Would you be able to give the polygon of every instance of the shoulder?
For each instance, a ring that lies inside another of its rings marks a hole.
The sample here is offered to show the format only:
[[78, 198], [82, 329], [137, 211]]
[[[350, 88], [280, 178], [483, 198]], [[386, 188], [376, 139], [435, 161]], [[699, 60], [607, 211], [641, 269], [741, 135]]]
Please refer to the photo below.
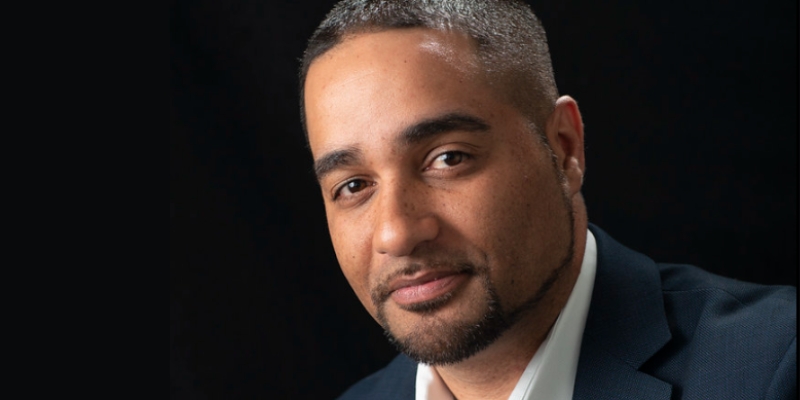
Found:
[[760, 396], [771, 393], [781, 399], [781, 391], [796, 390], [796, 377], [797, 297], [796, 288], [788, 286], [769, 286], [743, 282], [715, 275], [693, 266], [659, 263], [658, 268], [662, 278], [662, 289], [665, 313], [669, 323], [672, 339], [650, 363], [653, 372], [672, 381], [684, 381], [683, 390], [687, 392], [699, 391], [713, 398], [729, 389], [740, 396], [745, 392]]
[[415, 385], [417, 364], [402, 354], [393, 359], [387, 366], [358, 382], [352, 386], [343, 394], [338, 398], [342, 400], [375, 399], [413, 399], [415, 395]]
[[677, 326], [693, 325], [705, 329], [723, 329], [727, 331], [748, 330], [750, 336], [758, 336], [757, 330], [762, 332], [767, 336], [776, 336], [780, 331], [788, 335], [796, 335], [796, 322], [797, 292], [795, 287], [787, 286], [770, 286], [744, 282], [712, 274], [694, 266], [673, 264], [657, 264], [662, 280], [662, 290], [668, 315]]
[[[758, 285], [718, 276], [691, 265], [657, 264], [651, 259], [620, 244], [597, 227], [589, 225], [597, 241], [598, 256], [597, 269], [590, 311], [587, 317], [582, 354], [587, 356], [585, 365], [596, 365], [611, 358], [622, 361], [673, 386], [673, 398], [694, 399], [720, 398], [731, 399], [766, 398], [796, 398], [797, 291], [795, 287]], [[584, 368], [584, 374], [593, 374], [590, 370]]]
[[663, 290], [668, 291], [690, 291], [717, 290], [726, 292], [735, 297], [741, 297], [743, 301], [749, 302], [754, 294], [759, 297], [764, 294], [775, 295], [775, 300], [782, 301], [796, 302], [796, 288], [791, 286], [774, 286], [751, 283], [737, 280], [716, 275], [691, 265], [659, 263], [658, 267], [662, 278]]

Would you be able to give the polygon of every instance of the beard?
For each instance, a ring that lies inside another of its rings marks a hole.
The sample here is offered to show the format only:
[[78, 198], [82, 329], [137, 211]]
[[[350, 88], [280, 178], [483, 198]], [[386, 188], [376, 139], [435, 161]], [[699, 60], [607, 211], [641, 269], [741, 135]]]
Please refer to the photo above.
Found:
[[[383, 326], [385, 335], [397, 350], [405, 354], [416, 362], [431, 365], [444, 365], [456, 363], [468, 358], [487, 347], [513, 325], [513, 319], [502, 309], [496, 291], [488, 280], [480, 277], [486, 298], [482, 300], [484, 311], [477, 320], [466, 320], [451, 322], [438, 319], [432, 321], [423, 329], [416, 329], [401, 338], [394, 335], [383, 312], [383, 308], [379, 309], [377, 316], [379, 323]], [[436, 299], [434, 304], [426, 304], [420, 313], [429, 313], [448, 302], [450, 296], [444, 296], [440, 299]]]
[[[549, 292], [573, 261], [575, 252], [574, 233], [574, 217], [571, 204], [566, 200], [569, 225], [569, 242], [565, 255], [557, 267], [552, 269], [548, 277], [532, 295], [520, 305], [508, 310], [503, 307], [489, 274], [489, 267], [485, 265], [460, 264], [459, 271], [470, 274], [480, 282], [483, 296], [478, 301], [478, 307], [484, 309], [478, 317], [451, 321], [432, 317], [432, 313], [450, 301], [454, 297], [453, 293], [405, 308], [408, 311], [430, 316], [423, 329], [415, 329], [402, 337], [395, 335], [386, 316], [385, 305], [389, 297], [389, 292], [382, 292], [372, 298], [377, 307], [376, 319], [383, 328], [385, 336], [397, 349], [416, 362], [431, 365], [448, 365], [458, 363], [467, 359], [488, 347], [518, 322], [525, 313], [536, 308]], [[413, 273], [422, 267], [416, 265], [405, 269], [403, 273]]]

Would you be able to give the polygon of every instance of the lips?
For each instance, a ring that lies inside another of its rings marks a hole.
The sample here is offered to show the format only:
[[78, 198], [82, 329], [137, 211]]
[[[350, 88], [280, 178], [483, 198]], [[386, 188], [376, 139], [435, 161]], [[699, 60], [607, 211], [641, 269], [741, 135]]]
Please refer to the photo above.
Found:
[[391, 291], [390, 298], [401, 306], [411, 306], [415, 304], [431, 301], [454, 291], [459, 288], [468, 277], [468, 273], [457, 271], [431, 271], [411, 275], [413, 276], [398, 278], [392, 281], [389, 287]]

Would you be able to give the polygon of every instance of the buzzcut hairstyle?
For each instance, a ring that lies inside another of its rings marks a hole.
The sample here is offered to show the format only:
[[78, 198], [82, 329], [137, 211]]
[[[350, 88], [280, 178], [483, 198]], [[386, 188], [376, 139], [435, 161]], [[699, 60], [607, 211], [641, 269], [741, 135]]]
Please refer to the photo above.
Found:
[[544, 123], [554, 108], [558, 95], [545, 32], [540, 22], [526, 3], [515, 0], [342, 0], [330, 11], [311, 37], [303, 56], [300, 72], [300, 110], [303, 129], [307, 140], [308, 136], [304, 104], [304, 85], [309, 68], [315, 59], [353, 35], [397, 29], [422, 28], [466, 34], [473, 40], [479, 60], [491, 85], [514, 106], [530, 120], [532, 127], [547, 144], [544, 132]]

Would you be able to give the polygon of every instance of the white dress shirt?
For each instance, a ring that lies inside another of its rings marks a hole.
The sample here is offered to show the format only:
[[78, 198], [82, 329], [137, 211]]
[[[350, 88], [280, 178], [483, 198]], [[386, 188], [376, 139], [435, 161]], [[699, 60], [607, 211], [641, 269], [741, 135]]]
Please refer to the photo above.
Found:
[[[591, 232], [587, 230], [587, 240], [581, 270], [568, 300], [548, 335], [530, 361], [510, 395], [509, 400], [532, 400], [536, 399], [559, 400], [568, 400], [572, 398], [573, 391], [583, 332], [589, 308], [595, 277], [597, 258], [596, 242]], [[416, 378], [416, 400], [453, 400], [454, 397], [433, 367], [419, 363]]]

